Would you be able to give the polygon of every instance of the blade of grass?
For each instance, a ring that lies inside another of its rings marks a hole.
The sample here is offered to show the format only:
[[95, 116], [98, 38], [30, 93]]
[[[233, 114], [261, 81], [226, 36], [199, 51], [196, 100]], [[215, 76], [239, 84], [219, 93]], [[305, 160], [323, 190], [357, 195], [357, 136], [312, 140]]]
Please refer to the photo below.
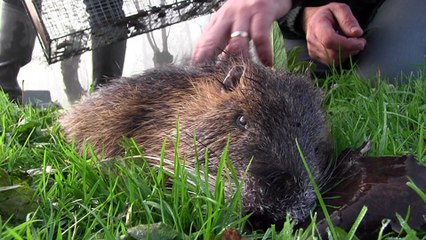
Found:
[[355, 233], [361, 222], [367, 212], [368, 208], [365, 206], [364, 205], [357, 217], [355, 221], [347, 235], [346, 234], [345, 240], [349, 240], [354, 239], [355, 235]]
[[338, 239], [338, 235], [337, 235], [333, 224], [330, 216], [328, 212], [324, 201], [319, 190], [319, 188], [315, 181], [315, 180], [305, 158], [302, 150], [297, 139], [295, 139], [296, 146], [298, 150], [299, 154], [301, 158], [306, 171], [309, 177], [311, 183], [313, 187], [318, 200], [321, 208], [325, 217], [333, 238], [334, 239]]

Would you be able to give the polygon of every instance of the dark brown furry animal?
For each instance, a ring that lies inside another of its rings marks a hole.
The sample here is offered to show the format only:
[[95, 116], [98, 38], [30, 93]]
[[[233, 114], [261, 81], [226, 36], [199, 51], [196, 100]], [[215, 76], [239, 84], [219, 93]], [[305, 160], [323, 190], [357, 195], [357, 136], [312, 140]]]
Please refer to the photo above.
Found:
[[[75, 139], [77, 147], [82, 148], [84, 140], [92, 144], [96, 153], [108, 157], [119, 155], [123, 153], [120, 143], [123, 137], [132, 138], [138, 143], [147, 155], [159, 155], [164, 138], [171, 144], [176, 133], [176, 123], [178, 116], [181, 130], [180, 139], [180, 156], [187, 156], [189, 164], [194, 164], [194, 133], [197, 140], [197, 148], [203, 157], [204, 150], [209, 149], [209, 168], [212, 174], [217, 170], [218, 162], [229, 137], [230, 138], [229, 155], [236, 170], [241, 177], [251, 163], [247, 175], [244, 179], [243, 194], [244, 212], [253, 213], [251, 218], [255, 228], [268, 227], [271, 223], [282, 224], [288, 213], [296, 220], [303, 220], [308, 216], [316, 199], [314, 192], [296, 147], [297, 140], [318, 184], [323, 181], [328, 164], [331, 142], [325, 114], [321, 106], [323, 98], [321, 92], [308, 77], [275, 70], [251, 63], [234, 61], [221, 64], [192, 67], [170, 67], [152, 70], [131, 78], [123, 78], [118, 81], [100, 89], [74, 106], [60, 121], [63, 130], [69, 139]], [[169, 146], [167, 154], [173, 157], [174, 148]]]

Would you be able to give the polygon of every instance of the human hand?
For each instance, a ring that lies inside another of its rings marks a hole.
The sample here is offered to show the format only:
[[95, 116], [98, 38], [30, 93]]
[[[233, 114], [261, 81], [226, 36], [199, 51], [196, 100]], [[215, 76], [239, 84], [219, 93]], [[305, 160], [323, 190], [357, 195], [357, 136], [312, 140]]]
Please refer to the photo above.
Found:
[[304, 10], [304, 16], [303, 27], [306, 33], [306, 37], [308, 53], [310, 57], [328, 65], [336, 64], [340, 64], [351, 56], [359, 53], [366, 46], [366, 40], [362, 37], [363, 31], [358, 22], [352, 13], [348, 5], [341, 3], [331, 3], [326, 5], [318, 7], [306, 7]]
[[[213, 16], [203, 34], [199, 39], [195, 46], [192, 56], [192, 63], [200, 63], [205, 61], [214, 59], [222, 51], [232, 56], [236, 56], [249, 57], [249, 40], [252, 39], [255, 46], [257, 54], [261, 62], [268, 66], [272, 66], [273, 62], [272, 57], [272, 51], [270, 39], [270, 32], [273, 21], [287, 13], [291, 7], [291, 0], [228, 0]], [[231, 37], [231, 34], [237, 36]]]

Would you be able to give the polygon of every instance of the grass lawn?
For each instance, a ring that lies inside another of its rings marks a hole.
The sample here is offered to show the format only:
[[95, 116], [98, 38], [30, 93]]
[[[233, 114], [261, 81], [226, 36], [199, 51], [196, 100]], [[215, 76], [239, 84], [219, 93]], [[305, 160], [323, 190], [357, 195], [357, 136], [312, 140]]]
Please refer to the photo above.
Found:
[[[164, 168], [147, 165], [148, 159], [140, 156], [141, 152], [129, 142], [126, 156], [136, 156], [132, 160], [116, 161], [100, 165], [98, 159], [90, 156], [90, 149], [83, 155], [78, 154], [62, 137], [55, 119], [61, 110], [53, 108], [37, 109], [30, 107], [19, 107], [8, 102], [4, 94], [0, 93], [1, 122], [0, 127], [0, 199], [1, 211], [15, 214], [14, 218], [0, 220], [0, 239], [113, 239], [126, 238], [146, 239], [144, 234], [151, 233], [150, 239], [215, 239], [220, 237], [226, 227], [231, 227], [245, 234], [247, 238], [253, 237], [261, 239], [313, 239], [313, 224], [306, 229], [295, 229], [290, 219], [285, 224], [283, 230], [277, 231], [273, 226], [264, 233], [244, 233], [245, 218], [241, 214], [241, 201], [238, 192], [225, 196], [223, 180], [216, 180], [216, 189], [209, 189], [206, 176], [202, 170], [185, 171], [181, 164], [175, 164], [175, 178]], [[373, 144], [369, 156], [414, 154], [421, 164], [426, 165], [426, 70], [418, 75], [410, 77], [409, 84], [391, 86], [378, 78], [373, 85], [370, 80], [359, 79], [353, 72], [336, 73], [320, 82], [319, 86], [325, 90], [326, 96], [325, 106], [329, 114], [333, 135], [336, 140], [336, 154], [348, 147], [357, 147], [367, 140], [371, 140]], [[406, 225], [402, 231], [403, 236], [407, 231], [412, 238], [417, 233]], [[228, 167], [225, 154], [222, 168]], [[418, 237], [425, 239], [426, 234], [418, 232]], [[170, 160], [179, 163], [177, 159]]]

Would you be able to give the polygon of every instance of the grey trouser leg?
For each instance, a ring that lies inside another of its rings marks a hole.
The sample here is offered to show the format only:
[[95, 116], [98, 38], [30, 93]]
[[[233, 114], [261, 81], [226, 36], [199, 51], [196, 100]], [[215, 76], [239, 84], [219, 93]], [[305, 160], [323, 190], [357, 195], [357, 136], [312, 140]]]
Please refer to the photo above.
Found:
[[[119, 77], [122, 75], [126, 48], [126, 40], [110, 44], [102, 47], [96, 48], [102, 40], [107, 40], [95, 34], [91, 36], [93, 37], [93, 47], [95, 47], [92, 57], [93, 61], [93, 80], [96, 86], [107, 83], [109, 79]], [[113, 18], [121, 17], [125, 17], [124, 11], [122, 10], [123, 0], [83, 0], [86, 5], [90, 23], [93, 28], [112, 23]], [[111, 30], [119, 34], [123, 34], [123, 39], [126, 35], [128, 29], [124, 26]]]
[[386, 0], [379, 8], [376, 14], [365, 30], [365, 36], [367, 40], [367, 46], [365, 50], [359, 54], [357, 65], [359, 74], [364, 77], [369, 77], [377, 73], [389, 77], [389, 81], [393, 82], [401, 73], [406, 74], [417, 71], [422, 68], [425, 62], [426, 50], [426, 0]]
[[31, 60], [32, 52], [34, 47], [35, 37], [35, 33], [29, 18], [27, 16], [24, 8], [20, 1], [16, 0], [8, 0], [10, 1], [3, 0], [2, 5], [0, 23], [0, 85], [5, 92], [9, 93], [11, 99], [15, 99], [20, 96], [21, 91], [18, 84], [17, 77], [20, 68]]
[[94, 49], [92, 54], [93, 64], [93, 79], [95, 82], [95, 86], [101, 85], [107, 83], [109, 79], [114, 78], [120, 77], [122, 74], [125, 56], [126, 46], [126, 40], [118, 42], [112, 44]]
[[[367, 41], [367, 47], [355, 58], [358, 72], [362, 77], [369, 78], [379, 74], [388, 78], [391, 83], [402, 74], [408, 74], [422, 69], [425, 62], [426, 48], [426, 0], [386, 0], [378, 9], [376, 14], [367, 26], [365, 30], [365, 37]], [[299, 60], [310, 60], [306, 47], [306, 40], [302, 39], [293, 40], [284, 38], [286, 50], [299, 45], [302, 49], [302, 53], [299, 57]], [[319, 73], [327, 71], [327, 66], [320, 64], [317, 61]]]

